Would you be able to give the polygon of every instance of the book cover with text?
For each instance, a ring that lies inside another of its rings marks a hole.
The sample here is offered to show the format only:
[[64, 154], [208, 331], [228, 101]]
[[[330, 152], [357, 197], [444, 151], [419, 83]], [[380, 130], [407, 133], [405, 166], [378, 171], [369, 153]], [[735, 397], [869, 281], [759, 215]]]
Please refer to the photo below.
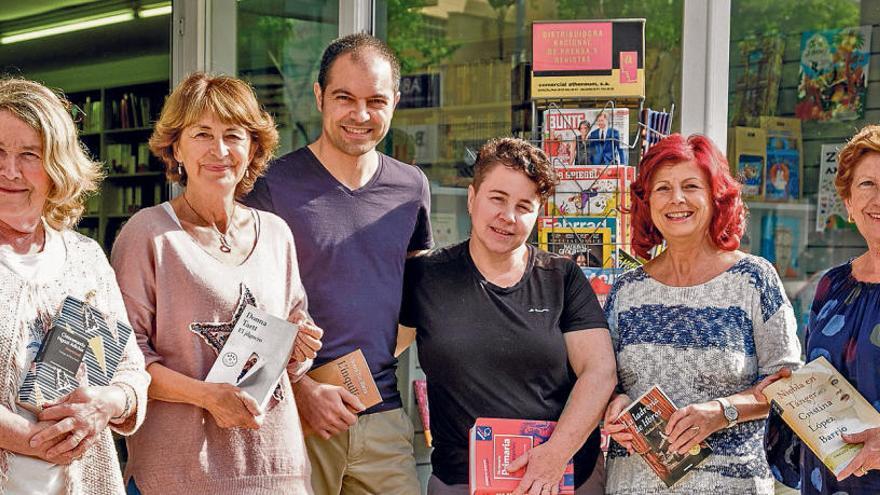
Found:
[[[525, 469], [513, 472], [507, 471], [507, 466], [530, 449], [547, 441], [554, 431], [556, 423], [552, 421], [488, 418], [477, 418], [469, 433], [469, 487], [470, 495], [488, 495], [505, 494], [513, 491], [520, 483], [525, 473]], [[574, 469], [573, 464], [570, 459], [559, 485], [559, 494], [574, 494]]]

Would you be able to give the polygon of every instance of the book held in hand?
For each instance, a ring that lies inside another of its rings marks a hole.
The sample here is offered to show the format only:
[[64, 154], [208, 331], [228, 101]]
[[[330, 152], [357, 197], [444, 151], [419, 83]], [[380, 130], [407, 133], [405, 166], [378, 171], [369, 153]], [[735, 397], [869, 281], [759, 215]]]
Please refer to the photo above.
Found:
[[871, 428], [880, 427], [880, 414], [834, 367], [826, 358], [820, 356], [792, 374], [769, 385], [764, 390], [764, 394], [770, 401], [774, 409], [797, 435], [834, 474], [838, 475], [863, 448], [863, 444], [848, 444], [842, 438], [842, 433], [853, 434]]
[[308, 376], [317, 382], [336, 385], [344, 388], [359, 399], [367, 409], [382, 402], [382, 399], [362, 351], [359, 348], [352, 352], [336, 359], [308, 372]]
[[[513, 461], [529, 450], [549, 440], [556, 426], [556, 422], [551, 421], [487, 418], [477, 418], [469, 433], [469, 495], [490, 495], [510, 493], [519, 485], [525, 473], [526, 469], [510, 472], [506, 469]], [[559, 484], [559, 494], [574, 494], [574, 471], [573, 462], [569, 460]]]
[[60, 311], [53, 320], [50, 328], [44, 337], [39, 350], [24, 377], [17, 399], [19, 405], [36, 414], [40, 413], [44, 404], [59, 399], [72, 392], [81, 385], [100, 386], [109, 385], [121, 359], [126, 344], [132, 333], [132, 327], [118, 320], [112, 326], [103, 313], [81, 300], [68, 296], [64, 300]]
[[667, 486], [671, 487], [710, 455], [712, 449], [703, 441], [686, 453], [669, 452], [670, 443], [665, 431], [668, 421], [677, 408], [664, 392], [655, 385], [626, 408], [618, 417], [616, 422], [624, 425], [633, 437], [632, 443], [634, 448]]
[[261, 408], [265, 407], [286, 370], [298, 330], [298, 326], [284, 319], [275, 317], [252, 305], [247, 305], [234, 326], [205, 380], [211, 383], [228, 383], [239, 387], [253, 397]]

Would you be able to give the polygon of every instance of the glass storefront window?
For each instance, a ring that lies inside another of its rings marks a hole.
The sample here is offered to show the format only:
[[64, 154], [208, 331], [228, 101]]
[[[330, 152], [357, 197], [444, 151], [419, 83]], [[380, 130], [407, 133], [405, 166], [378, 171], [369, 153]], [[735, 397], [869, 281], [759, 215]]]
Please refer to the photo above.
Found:
[[[63, 91], [76, 107], [74, 111], [82, 140], [94, 158], [104, 163], [106, 176], [99, 193], [88, 201], [85, 214], [77, 228], [80, 232], [95, 239], [109, 252], [116, 235], [124, 223], [138, 209], [160, 203], [168, 197], [161, 163], [148, 152], [147, 142], [169, 86], [172, 2], [55, 0], [40, 2], [0, 1], [0, 73], [28, 78]], [[64, 25], [70, 32], [52, 34], [51, 28]], [[103, 25], [95, 26], [87, 21], [101, 20]]]
[[[465, 2], [450, 0], [378, 0], [375, 12], [376, 35], [386, 40], [402, 62], [401, 103], [396, 111], [392, 129], [384, 144], [384, 151], [403, 161], [416, 164], [424, 170], [432, 184], [432, 217], [437, 245], [441, 246], [464, 239], [470, 230], [466, 210], [466, 187], [470, 180], [474, 152], [489, 138], [512, 135], [531, 138], [539, 123], [533, 122], [531, 103], [528, 97], [528, 75], [531, 57], [531, 23], [540, 20], [584, 20], [626, 18], [646, 18], [646, 105], [656, 109], [669, 108], [681, 98], [681, 49], [683, 4], [681, 0], [638, 0], [622, 2], [587, 2], [571, 0], [536, 2], [521, 0], [478, 0]], [[635, 134], [637, 115], [634, 108], [630, 113], [631, 135]], [[606, 102], [593, 100], [579, 103], [585, 107], [600, 107]], [[672, 128], [678, 129], [677, 118]]]
[[261, 102], [276, 119], [281, 140], [278, 156], [308, 144], [317, 138], [321, 129], [321, 120], [314, 101], [313, 84], [317, 79], [321, 55], [325, 47], [338, 36], [339, 3], [335, 1], [310, 0], [294, 2], [279, 0], [242, 0], [237, 3], [237, 52], [238, 76], [250, 82], [254, 87]]
[[[825, 270], [865, 251], [865, 241], [845, 220], [846, 214], [836, 216], [828, 214], [825, 190], [836, 198], [836, 192], [827, 189], [834, 174], [821, 173], [823, 161], [834, 160], [833, 145], [842, 145], [857, 129], [879, 118], [875, 102], [880, 86], [875, 77], [867, 77], [867, 88], [853, 76], [846, 84], [835, 86], [846, 74], [846, 69], [835, 73], [836, 61], [846, 52], [867, 62], [877, 44], [876, 13], [880, 7], [878, 0], [783, 0], [772, 2], [757, 0], [732, 0], [729, 93], [729, 156], [733, 167], [753, 189], [755, 197], [748, 201], [750, 213], [747, 249], [774, 262], [798, 315], [801, 331], [804, 326], [819, 275]], [[736, 126], [761, 129], [756, 137], [765, 143], [766, 156], [748, 150], [748, 137], [741, 138], [747, 130], [733, 131]], [[779, 137], [768, 123], [774, 121], [800, 127], [801, 140]], [[787, 194], [778, 192], [793, 187], [799, 180], [799, 191]], [[858, 62], [850, 65], [850, 70], [864, 66]], [[869, 72], [877, 74], [873, 62]]]

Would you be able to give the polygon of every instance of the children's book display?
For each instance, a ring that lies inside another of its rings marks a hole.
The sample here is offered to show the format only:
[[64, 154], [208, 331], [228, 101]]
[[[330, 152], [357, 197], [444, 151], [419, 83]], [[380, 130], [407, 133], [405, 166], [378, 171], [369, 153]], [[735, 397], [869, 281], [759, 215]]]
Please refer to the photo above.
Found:
[[842, 438], [842, 433], [856, 433], [867, 429], [880, 427], [880, 414], [834, 367], [825, 357], [821, 356], [798, 370], [792, 372], [790, 377], [781, 379], [764, 388], [764, 394], [771, 402], [773, 408], [797, 435], [836, 476], [857, 456], [865, 444], [847, 444]]
[[838, 168], [837, 159], [838, 152], [845, 144], [822, 144], [820, 152], [817, 204], [816, 231], [821, 232], [849, 228], [853, 226], [847, 222], [848, 214], [844, 204], [838, 194], [834, 183]]
[[109, 322], [103, 313], [81, 300], [68, 296], [63, 302], [60, 312], [53, 320], [50, 328], [43, 338], [40, 348], [26, 373], [17, 398], [18, 404], [37, 415], [42, 409], [44, 404], [61, 398], [75, 390], [79, 385], [104, 386], [109, 385], [121, 360], [126, 343], [131, 338], [132, 328], [121, 321]]
[[205, 380], [212, 383], [228, 383], [237, 386], [252, 396], [262, 408], [266, 406], [288, 365], [298, 329], [297, 325], [272, 315], [252, 305], [247, 305], [235, 324]]
[[694, 446], [691, 450], [683, 454], [669, 451], [670, 443], [665, 431], [668, 422], [677, 407], [658, 386], [654, 386], [637, 399], [618, 416], [616, 422], [626, 426], [627, 430], [633, 437], [632, 443], [635, 450], [668, 487], [671, 487], [697, 466], [711, 454], [711, 448], [704, 442]]
[[[515, 460], [529, 450], [549, 440], [556, 426], [556, 422], [516, 419], [477, 418], [469, 433], [469, 495], [490, 495], [511, 493], [519, 484], [525, 473], [525, 469], [513, 472], [508, 471], [507, 467]], [[569, 460], [559, 484], [559, 494], [574, 494], [574, 473], [573, 462]]]

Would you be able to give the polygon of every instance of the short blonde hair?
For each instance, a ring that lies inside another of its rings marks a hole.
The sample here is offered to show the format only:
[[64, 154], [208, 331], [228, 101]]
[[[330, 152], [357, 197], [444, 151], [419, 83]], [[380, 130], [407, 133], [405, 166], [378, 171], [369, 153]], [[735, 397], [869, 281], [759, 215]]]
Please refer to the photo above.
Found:
[[871, 124], [864, 127], [841, 149], [838, 155], [838, 165], [837, 174], [835, 180], [835, 186], [840, 197], [845, 200], [850, 199], [851, 195], [851, 187], [853, 180], [853, 174], [857, 164], [867, 153], [880, 153], [880, 125]]
[[43, 148], [42, 157], [43, 166], [52, 183], [42, 213], [45, 220], [50, 226], [58, 230], [73, 227], [83, 215], [85, 199], [96, 191], [103, 177], [101, 164], [90, 159], [87, 151], [78, 138], [77, 131], [69, 110], [71, 106], [64, 96], [51, 90], [39, 83], [15, 77], [1, 77], [0, 82], [0, 111], [7, 111], [28, 125], [40, 134]]
[[256, 148], [253, 159], [249, 163], [244, 178], [236, 185], [235, 197], [239, 198], [251, 191], [255, 182], [265, 171], [278, 145], [279, 139], [273, 118], [261, 108], [250, 84], [236, 78], [225, 76], [214, 76], [199, 71], [190, 75], [176, 87], [166, 102], [149, 142], [151, 151], [165, 163], [167, 180], [186, 186], [186, 177], [179, 174], [177, 162], [174, 157], [174, 147], [185, 128], [196, 123], [207, 112], [212, 113], [221, 121], [241, 126], [249, 132]]

